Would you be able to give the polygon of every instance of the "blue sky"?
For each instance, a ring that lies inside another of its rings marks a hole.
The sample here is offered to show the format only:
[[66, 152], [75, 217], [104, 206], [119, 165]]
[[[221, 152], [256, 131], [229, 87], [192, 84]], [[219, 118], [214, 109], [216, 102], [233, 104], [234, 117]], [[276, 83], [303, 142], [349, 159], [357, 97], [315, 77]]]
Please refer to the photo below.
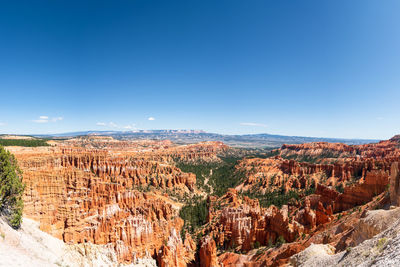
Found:
[[167, 1], [133, 0], [126, 1], [2, 1], [0, 11], [0, 133], [55, 133], [84, 130], [177, 129], [202, 129], [210, 132], [227, 133], [269, 133], [311, 136], [384, 139], [400, 132], [400, 1], [345, 0], [341, 1], [239, 1], [235, 0], [219, 1]]

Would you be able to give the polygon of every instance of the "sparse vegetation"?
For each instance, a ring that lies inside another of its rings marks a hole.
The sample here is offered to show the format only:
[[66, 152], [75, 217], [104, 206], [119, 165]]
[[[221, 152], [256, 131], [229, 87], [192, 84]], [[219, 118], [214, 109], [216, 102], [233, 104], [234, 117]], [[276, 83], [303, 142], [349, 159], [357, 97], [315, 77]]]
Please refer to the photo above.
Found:
[[18, 166], [15, 158], [10, 152], [5, 150], [1, 145], [0, 148], [0, 212], [6, 216], [11, 226], [15, 228], [19, 228], [22, 220], [23, 203], [22, 198], [22, 194], [24, 189], [24, 185], [22, 182], [22, 173]]
[[256, 249], [258, 249], [261, 245], [259, 241], [255, 241], [257, 242], [254, 242], [253, 247]]
[[261, 255], [266, 251], [265, 248], [261, 248], [263, 249], [258, 249], [255, 254], [256, 256], [260, 256]]
[[132, 188], [133, 189], [137, 190], [141, 192], [148, 192], [152, 191], [153, 187], [151, 185], [147, 184], [148, 185], [133, 185]]
[[304, 190], [304, 194], [307, 196], [315, 193], [316, 187], [314, 183], [312, 186]]
[[0, 145], [5, 146], [15, 146], [32, 147], [45, 146], [49, 146], [49, 145], [46, 140], [42, 139], [0, 139]]
[[378, 250], [382, 250], [387, 242], [387, 238], [383, 237], [385, 238], [380, 238], [378, 241], [377, 246]]
[[271, 150], [270, 150], [266, 152], [262, 153], [258, 153], [254, 155], [247, 157], [250, 158], [263, 158], [263, 159], [267, 158], [274, 157], [280, 154], [280, 150], [278, 149], [273, 149]]
[[335, 186], [336, 191], [340, 193], [344, 193], [344, 189], [343, 184], [338, 184], [340, 185]]
[[276, 247], [280, 247], [282, 245], [286, 243], [286, 241], [284, 237], [283, 236], [279, 236], [275, 244]]
[[292, 159], [300, 162], [317, 163], [321, 162], [321, 160], [326, 159], [336, 159], [339, 155], [330, 151], [326, 151], [317, 155], [297, 155], [299, 154], [286, 155], [284, 154], [280, 157], [291, 160]]
[[390, 189], [390, 183], [388, 183], [385, 188], [386, 191], [389, 191]]

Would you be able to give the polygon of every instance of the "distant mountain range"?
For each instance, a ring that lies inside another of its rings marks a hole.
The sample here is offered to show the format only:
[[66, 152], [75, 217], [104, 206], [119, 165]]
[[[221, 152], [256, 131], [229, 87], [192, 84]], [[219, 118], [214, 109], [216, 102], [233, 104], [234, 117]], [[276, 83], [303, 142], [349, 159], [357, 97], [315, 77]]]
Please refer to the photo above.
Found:
[[176, 143], [186, 144], [191, 143], [195, 143], [203, 141], [221, 141], [231, 146], [237, 147], [260, 148], [268, 148], [279, 147], [284, 144], [295, 144], [313, 142], [338, 142], [348, 144], [362, 144], [378, 142], [380, 140], [366, 139], [352, 139], [330, 138], [290, 136], [267, 134], [228, 135], [222, 134], [210, 133], [200, 130], [138, 130], [134, 131], [90, 131], [74, 132], [49, 135], [36, 135], [36, 137], [57, 138], [97, 135], [111, 136], [116, 139], [121, 140], [149, 139], [154, 140], [170, 140]]

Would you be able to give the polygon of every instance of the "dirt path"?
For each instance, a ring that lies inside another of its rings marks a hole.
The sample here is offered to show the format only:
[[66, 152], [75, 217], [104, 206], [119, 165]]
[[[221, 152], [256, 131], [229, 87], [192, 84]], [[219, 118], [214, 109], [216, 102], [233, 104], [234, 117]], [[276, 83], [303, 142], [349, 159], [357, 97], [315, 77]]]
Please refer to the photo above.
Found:
[[212, 186], [208, 184], [209, 180], [213, 173], [213, 171], [214, 170], [210, 169], [210, 172], [208, 176], [206, 178], [205, 176], [204, 185], [209, 187], [210, 191], [210, 193], [211, 195], [214, 191]]

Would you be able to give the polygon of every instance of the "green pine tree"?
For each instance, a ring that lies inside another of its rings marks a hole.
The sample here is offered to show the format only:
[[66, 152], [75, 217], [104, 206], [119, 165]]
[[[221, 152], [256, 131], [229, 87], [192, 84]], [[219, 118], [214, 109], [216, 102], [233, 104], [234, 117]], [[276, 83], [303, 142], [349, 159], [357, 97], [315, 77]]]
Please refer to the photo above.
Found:
[[10, 152], [5, 150], [1, 145], [0, 147], [0, 213], [6, 216], [11, 226], [15, 228], [19, 228], [22, 221], [23, 202], [22, 197], [23, 192], [25, 187], [22, 181], [22, 173], [18, 166], [15, 158]]

